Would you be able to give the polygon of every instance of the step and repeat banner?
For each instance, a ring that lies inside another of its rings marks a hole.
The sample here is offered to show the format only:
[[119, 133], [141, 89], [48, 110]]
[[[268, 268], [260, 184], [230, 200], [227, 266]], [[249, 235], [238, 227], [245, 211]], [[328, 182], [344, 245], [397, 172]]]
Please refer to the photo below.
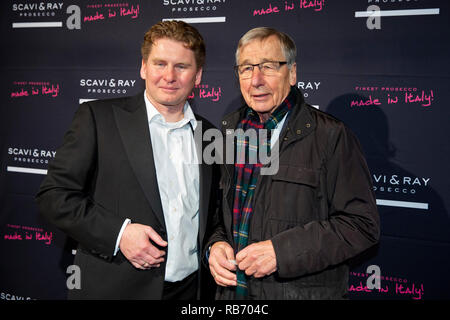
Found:
[[[249, 29], [260, 26], [274, 27], [291, 35], [298, 48], [298, 84], [308, 103], [344, 121], [360, 139], [370, 168], [381, 221], [382, 234], [379, 245], [351, 262], [348, 291], [350, 299], [369, 299], [418, 300], [450, 298], [450, 217], [450, 149], [449, 144], [450, 58], [450, 2], [434, 0], [193, 0], [49, 1], [16, 0], [0, 2], [1, 58], [0, 159], [0, 299], [10, 300], [45, 299], [65, 299], [72, 282], [75, 242], [47, 222], [39, 215], [34, 197], [79, 104], [85, 100], [111, 98], [136, 94], [145, 88], [139, 72], [141, 62], [140, 47], [144, 33], [155, 23], [163, 19], [185, 19], [199, 29], [206, 41], [207, 57], [202, 83], [193, 90], [190, 101], [195, 111], [219, 126], [222, 116], [238, 108], [242, 102], [233, 69], [235, 48], [240, 37]], [[380, 281], [378, 287], [368, 285], [375, 275]]]

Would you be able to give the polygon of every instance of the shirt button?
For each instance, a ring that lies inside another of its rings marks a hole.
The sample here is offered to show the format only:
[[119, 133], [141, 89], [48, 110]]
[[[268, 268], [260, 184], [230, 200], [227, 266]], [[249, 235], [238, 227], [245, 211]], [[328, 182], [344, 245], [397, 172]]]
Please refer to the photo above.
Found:
[[306, 125], [307, 128], [310, 128], [311, 126], [310, 122], [309, 124], [308, 122]]
[[300, 135], [302, 131], [299, 129], [296, 130], [297, 135]]
[[227, 125], [227, 121], [223, 120], [225, 121], [222, 121], [222, 125]]

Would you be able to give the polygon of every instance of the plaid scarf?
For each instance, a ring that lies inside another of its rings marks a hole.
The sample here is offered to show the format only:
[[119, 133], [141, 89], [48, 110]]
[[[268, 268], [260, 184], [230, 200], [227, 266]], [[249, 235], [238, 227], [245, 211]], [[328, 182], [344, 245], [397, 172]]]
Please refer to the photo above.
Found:
[[[270, 149], [271, 132], [284, 117], [294, 104], [295, 92], [293, 89], [281, 105], [271, 114], [269, 119], [265, 123], [261, 123], [258, 115], [255, 111], [248, 107], [246, 111], [244, 119], [238, 124], [237, 129], [243, 129], [237, 132], [235, 174], [234, 180], [235, 184], [235, 190], [233, 208], [233, 233], [235, 254], [247, 246], [250, 221], [253, 211], [253, 198], [256, 186], [257, 180], [260, 174], [260, 169], [262, 165], [258, 158], [258, 152], [259, 148], [266, 148], [269, 153]], [[244, 271], [237, 269], [237, 276], [236, 299], [244, 299], [248, 296], [247, 277]], [[246, 139], [245, 132], [250, 129], [255, 129], [258, 139]], [[260, 129], [267, 129], [267, 139], [264, 140], [259, 138]], [[257, 159], [256, 163], [251, 159]], [[247, 154], [249, 161], [246, 161]]]

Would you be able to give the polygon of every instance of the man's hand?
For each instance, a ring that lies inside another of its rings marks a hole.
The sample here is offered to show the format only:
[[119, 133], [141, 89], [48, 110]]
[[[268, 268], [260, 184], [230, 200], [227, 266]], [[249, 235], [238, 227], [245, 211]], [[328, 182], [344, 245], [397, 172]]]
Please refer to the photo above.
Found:
[[119, 245], [121, 251], [134, 267], [143, 270], [154, 267], [159, 267], [164, 260], [165, 252], [154, 246], [149, 240], [150, 239], [158, 245], [163, 247], [167, 246], [167, 242], [162, 239], [150, 226], [139, 224], [134, 224], [132, 223], [127, 225], [122, 235]]
[[209, 263], [210, 270], [213, 277], [216, 283], [221, 286], [236, 286], [237, 284], [236, 274], [231, 271], [236, 271], [236, 265], [232, 262], [235, 260], [234, 255], [234, 251], [228, 242], [220, 241], [213, 244], [210, 250]]
[[271, 274], [277, 270], [277, 266], [276, 255], [274, 250], [273, 245], [271, 240], [268, 240], [254, 243], [244, 248], [244, 249], [237, 253], [236, 257], [236, 261], [238, 265], [239, 269], [245, 271], [245, 274], [249, 276], [253, 276], [256, 278], [260, 278]]

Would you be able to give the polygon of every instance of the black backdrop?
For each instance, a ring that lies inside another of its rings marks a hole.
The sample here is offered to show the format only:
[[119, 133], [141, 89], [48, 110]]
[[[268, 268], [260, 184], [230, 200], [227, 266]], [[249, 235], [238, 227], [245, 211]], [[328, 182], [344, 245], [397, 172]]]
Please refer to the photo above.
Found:
[[[382, 225], [381, 244], [353, 262], [349, 278], [349, 298], [354, 299], [449, 299], [450, 280], [447, 274], [450, 269], [449, 172], [450, 151], [446, 126], [450, 113], [446, 102], [449, 98], [450, 2], [443, 0], [282, 0], [195, 0], [53, 1], [14, 0], [0, 2], [1, 25], [0, 194], [0, 299], [65, 299], [67, 292], [68, 267], [72, 264], [75, 244], [38, 215], [34, 196], [79, 103], [85, 99], [110, 98], [138, 93], [145, 86], [139, 75], [141, 42], [146, 29], [161, 19], [189, 19], [203, 34], [207, 47], [207, 58], [202, 84], [193, 91], [191, 103], [195, 111], [219, 126], [222, 115], [239, 107], [241, 100], [237, 83], [232, 70], [236, 43], [248, 29], [259, 26], [270, 26], [291, 34], [298, 47], [298, 84], [309, 103], [343, 120], [359, 137], [371, 169]], [[381, 271], [381, 288], [372, 290], [366, 287], [368, 265], [378, 265]]]

